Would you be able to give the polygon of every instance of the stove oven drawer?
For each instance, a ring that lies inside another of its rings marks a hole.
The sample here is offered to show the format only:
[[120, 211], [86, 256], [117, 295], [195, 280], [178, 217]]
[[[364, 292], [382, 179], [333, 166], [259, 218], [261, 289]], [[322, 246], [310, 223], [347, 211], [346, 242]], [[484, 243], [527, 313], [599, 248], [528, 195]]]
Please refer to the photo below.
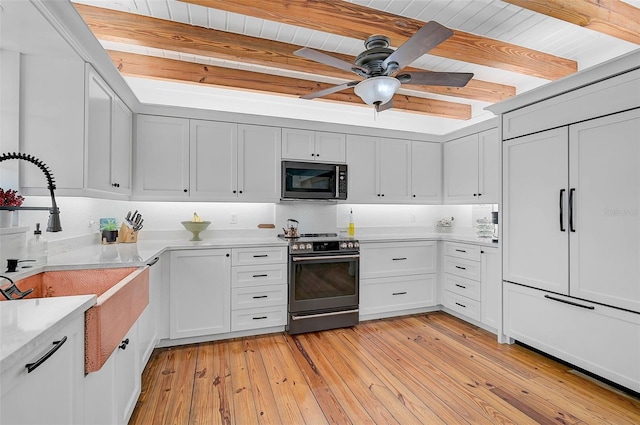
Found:
[[231, 278], [232, 287], [241, 287], [278, 284], [287, 284], [287, 264], [273, 264], [271, 265], [262, 265], [246, 266], [232, 267], [232, 280]]

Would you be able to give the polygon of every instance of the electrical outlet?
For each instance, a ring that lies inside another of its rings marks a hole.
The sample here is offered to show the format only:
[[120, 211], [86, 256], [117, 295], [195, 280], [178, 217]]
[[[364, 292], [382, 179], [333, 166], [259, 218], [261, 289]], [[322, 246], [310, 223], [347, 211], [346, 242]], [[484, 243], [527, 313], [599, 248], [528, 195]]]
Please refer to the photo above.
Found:
[[230, 222], [230, 224], [237, 224], [237, 220], [238, 218], [237, 213], [231, 213]]

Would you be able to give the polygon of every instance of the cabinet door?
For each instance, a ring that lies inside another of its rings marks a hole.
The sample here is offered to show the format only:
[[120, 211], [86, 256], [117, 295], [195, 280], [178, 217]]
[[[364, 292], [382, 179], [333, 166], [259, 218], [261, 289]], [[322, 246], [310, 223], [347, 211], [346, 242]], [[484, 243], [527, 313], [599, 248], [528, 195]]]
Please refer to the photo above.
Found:
[[570, 194], [570, 242], [570, 295], [634, 311], [640, 312], [640, 189], [640, 110], [636, 109], [570, 126]]
[[481, 286], [480, 290], [481, 302], [481, 322], [497, 330], [501, 326], [502, 304], [502, 294], [501, 263], [500, 256], [498, 248], [489, 248], [483, 247], [481, 253]]
[[378, 166], [377, 143], [379, 139], [374, 137], [351, 135], [347, 135], [347, 142], [348, 184], [348, 201], [353, 202], [379, 202]]
[[478, 198], [477, 202], [486, 204], [487, 203], [495, 204], [499, 203], [500, 197], [500, 176], [501, 164], [500, 160], [501, 150], [501, 142], [499, 136], [498, 129], [494, 128], [480, 133], [478, 136], [479, 171], [478, 184]]
[[142, 115], [138, 115], [137, 120], [136, 155], [136, 179], [135, 183], [136, 193], [140, 198], [161, 199], [168, 199], [185, 198], [189, 196], [189, 120], [180, 118]]
[[92, 68], [87, 67], [86, 124], [86, 144], [87, 152], [86, 156], [87, 184], [88, 188], [100, 190], [111, 190], [111, 146], [113, 127], [113, 111], [116, 95]]
[[564, 294], [568, 294], [568, 210], [567, 206], [568, 194], [566, 189], [568, 180], [568, 129], [564, 127], [511, 140], [504, 143], [504, 152], [503, 185], [504, 189], [503, 210], [503, 233], [502, 237], [504, 253], [503, 276], [504, 280]]
[[[18, 363], [2, 371], [0, 399], [0, 423], [13, 425], [24, 424], [83, 424], [84, 378], [84, 315], [80, 315], [69, 324], [55, 332], [49, 332], [50, 336], [45, 343], [33, 347], [33, 350]], [[55, 342], [60, 341], [66, 336], [66, 339], [53, 354], [29, 374], [24, 364], [36, 362], [54, 347]]]
[[224, 333], [230, 331], [230, 251], [226, 249], [207, 249], [203, 250], [180, 250], [171, 252], [170, 277], [170, 339]]
[[159, 323], [161, 319], [160, 314], [162, 282], [161, 264], [158, 259], [155, 264], [151, 265], [149, 271], [149, 302], [146, 308], [140, 316], [138, 320], [138, 356], [139, 368], [143, 371], [159, 339]]
[[478, 191], [478, 134], [473, 134], [444, 144], [444, 204], [478, 203], [477, 195]]
[[437, 269], [437, 253], [436, 242], [425, 241], [423, 242], [418, 241], [416, 242], [401, 242], [367, 243], [361, 245], [360, 278], [395, 277], [399, 276], [436, 273]]
[[237, 197], [237, 124], [222, 122], [194, 120], [190, 120], [190, 196], [194, 199], [206, 199], [210, 200], [233, 199]]
[[132, 413], [141, 390], [141, 372], [139, 367], [137, 351], [138, 345], [138, 327], [136, 322], [125, 336], [121, 345], [115, 350], [114, 355], [116, 356], [114, 390], [119, 424], [127, 424]]
[[320, 161], [334, 163], [342, 163], [346, 162], [346, 134], [325, 132], [315, 132], [315, 157], [317, 161]]
[[[85, 66], [83, 60], [72, 60], [60, 59], [50, 56], [27, 55], [23, 53], [21, 57], [20, 84], [21, 89], [20, 126], [20, 151], [34, 155], [50, 168], [56, 183], [56, 195], [80, 195], [84, 186], [84, 142], [85, 128], [84, 122], [85, 102]], [[46, 179], [41, 170], [33, 164], [19, 160], [20, 186], [24, 195], [49, 195]]]
[[442, 171], [442, 148], [440, 143], [435, 143], [421, 142], [413, 141], [411, 148], [411, 185], [412, 201], [422, 204], [437, 204], [441, 203]]
[[282, 128], [282, 158], [286, 159], [306, 161], [313, 161], [315, 158], [315, 135], [313, 131], [297, 129]]
[[411, 141], [389, 140], [381, 140], [379, 144], [380, 189], [381, 197], [380, 201], [387, 202], [406, 202], [411, 199]]
[[281, 193], [280, 181], [281, 171], [280, 163], [281, 159], [281, 129], [275, 127], [248, 125], [238, 125], [238, 197], [247, 200], [258, 202], [275, 202], [279, 201]]
[[116, 192], [130, 194], [131, 187], [132, 154], [133, 120], [133, 115], [130, 109], [116, 95], [115, 100], [113, 118], [113, 136], [111, 142], [110, 190]]

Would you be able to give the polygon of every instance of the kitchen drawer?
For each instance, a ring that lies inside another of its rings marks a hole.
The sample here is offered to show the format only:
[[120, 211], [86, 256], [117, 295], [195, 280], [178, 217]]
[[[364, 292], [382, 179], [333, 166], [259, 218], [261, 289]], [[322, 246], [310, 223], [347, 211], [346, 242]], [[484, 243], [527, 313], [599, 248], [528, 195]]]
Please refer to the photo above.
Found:
[[232, 277], [231, 279], [232, 287], [241, 287], [261, 285], [282, 284], [287, 284], [287, 264], [273, 264], [271, 265], [264, 265], [244, 266], [232, 267]]
[[640, 389], [640, 315], [626, 311], [510, 283], [504, 282], [504, 334], [556, 357], [638, 392]]
[[436, 242], [430, 242], [408, 242], [374, 243], [361, 244], [360, 275], [361, 278], [375, 278], [435, 273], [437, 270], [436, 266], [437, 262], [437, 247]]
[[287, 247], [258, 247], [256, 248], [236, 248], [232, 249], [232, 266], [249, 265], [263, 264], [286, 263], [287, 261]]
[[481, 317], [480, 302], [471, 299], [445, 290], [442, 295], [442, 305], [467, 317], [474, 320], [479, 321]]
[[436, 305], [436, 279], [435, 275], [418, 275], [404, 277], [364, 279], [360, 281], [360, 315], [427, 307]]
[[473, 280], [480, 281], [481, 279], [481, 263], [477, 261], [473, 261], [445, 256], [444, 259], [444, 268], [443, 272]]
[[443, 288], [444, 290], [458, 294], [476, 301], [480, 301], [481, 287], [480, 282], [451, 274], [445, 273], [443, 276]]
[[231, 306], [231, 310], [270, 306], [281, 305], [286, 305], [288, 298], [288, 284], [283, 284], [267, 285], [252, 287], [246, 287], [232, 288]]
[[480, 261], [481, 257], [481, 247], [479, 246], [463, 244], [448, 242], [444, 242], [444, 255], [459, 258], [476, 261]]
[[231, 331], [239, 331], [263, 328], [277, 326], [285, 326], [287, 319], [287, 304], [279, 306], [261, 307], [262, 308], [236, 310], [232, 311], [231, 324]]

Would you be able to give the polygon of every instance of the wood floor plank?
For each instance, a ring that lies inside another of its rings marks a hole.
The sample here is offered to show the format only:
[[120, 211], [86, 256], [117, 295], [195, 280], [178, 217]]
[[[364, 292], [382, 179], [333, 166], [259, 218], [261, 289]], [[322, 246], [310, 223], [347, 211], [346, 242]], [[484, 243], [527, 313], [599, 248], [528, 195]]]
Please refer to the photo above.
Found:
[[293, 424], [297, 425], [336, 424], [404, 424], [408, 423], [483, 424], [507, 424], [636, 425], [640, 423], [640, 398], [611, 389], [572, 371], [570, 367], [519, 345], [498, 344], [494, 335], [443, 312], [364, 322], [354, 327], [292, 336], [280, 333], [155, 350], [143, 374], [142, 392], [129, 424]]
[[201, 425], [222, 423], [230, 424], [234, 407], [230, 404], [231, 400], [231, 378], [229, 368], [229, 348], [228, 344], [214, 343], [198, 346], [197, 356], [189, 423]]

